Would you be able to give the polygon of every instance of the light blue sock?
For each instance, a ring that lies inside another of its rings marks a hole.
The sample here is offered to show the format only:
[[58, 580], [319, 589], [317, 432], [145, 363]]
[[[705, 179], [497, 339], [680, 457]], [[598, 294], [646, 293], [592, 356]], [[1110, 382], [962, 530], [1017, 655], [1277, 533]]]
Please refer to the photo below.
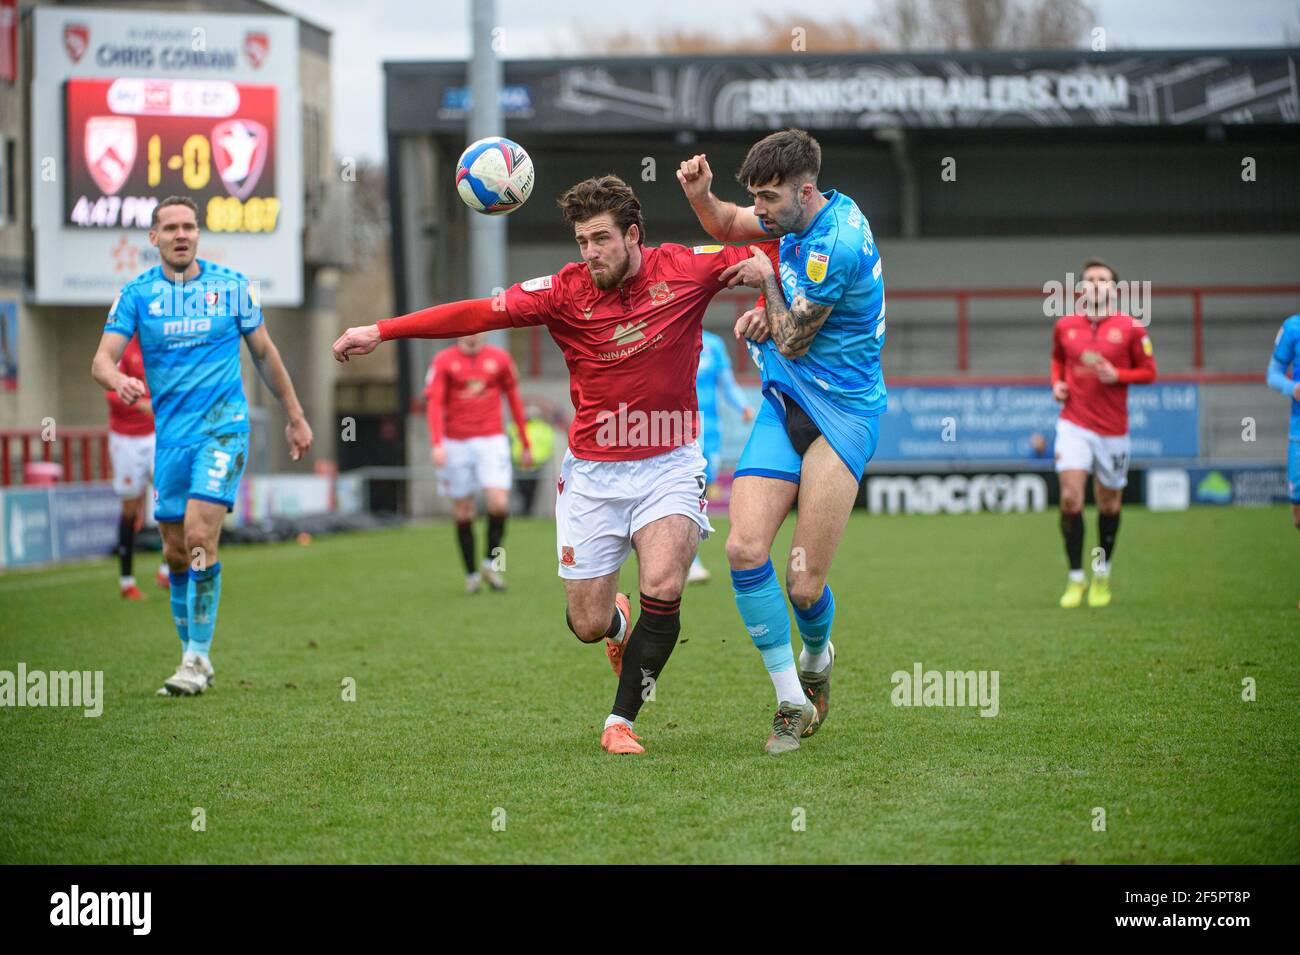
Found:
[[835, 601], [829, 585], [825, 585], [821, 597], [807, 609], [802, 609], [795, 603], [794, 608], [797, 625], [803, 644], [804, 651], [813, 657], [824, 651], [829, 640], [835, 609]]
[[197, 653], [204, 658], [208, 657], [214, 633], [220, 596], [220, 561], [201, 571], [189, 570], [189, 583], [187, 596], [189, 629], [188, 651]]
[[183, 654], [188, 648], [188, 596], [189, 576], [187, 570], [180, 573], [169, 572], [170, 586], [170, 601], [173, 618], [182, 646]]
[[789, 617], [785, 595], [776, 577], [770, 558], [765, 564], [757, 568], [731, 571], [736, 604], [741, 617], [770, 674], [794, 668]]

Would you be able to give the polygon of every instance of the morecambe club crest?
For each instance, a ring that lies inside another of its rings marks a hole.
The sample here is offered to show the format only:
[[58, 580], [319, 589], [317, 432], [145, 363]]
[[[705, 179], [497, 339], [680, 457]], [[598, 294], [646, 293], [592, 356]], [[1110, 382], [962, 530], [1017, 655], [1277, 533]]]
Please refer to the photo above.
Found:
[[89, 28], [83, 24], [65, 24], [63, 31], [63, 41], [65, 50], [69, 57], [74, 63], [79, 62], [89, 47]]
[[250, 194], [256, 186], [265, 165], [270, 141], [268, 130], [262, 124], [246, 119], [230, 119], [217, 124], [212, 130], [213, 158], [222, 184], [230, 195], [242, 200]]
[[261, 67], [269, 54], [270, 39], [268, 34], [261, 32], [248, 32], [244, 40], [244, 52], [253, 68], [257, 69]]
[[662, 304], [674, 298], [674, 293], [670, 289], [669, 285], [665, 280], [654, 285], [649, 289], [649, 293], [652, 303], [656, 304]]
[[136, 154], [137, 134], [135, 121], [132, 117], [114, 116], [96, 116], [88, 119], [85, 126], [84, 153], [87, 168], [99, 189], [106, 195], [114, 195], [126, 182], [130, 174]]

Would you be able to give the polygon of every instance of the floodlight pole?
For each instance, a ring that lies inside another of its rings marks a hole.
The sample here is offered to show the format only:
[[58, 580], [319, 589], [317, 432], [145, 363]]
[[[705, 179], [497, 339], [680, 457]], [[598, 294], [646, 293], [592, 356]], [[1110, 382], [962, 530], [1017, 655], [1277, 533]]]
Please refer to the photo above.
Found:
[[[496, 33], [496, 0], [468, 0], [470, 8], [471, 34], [471, 57], [468, 68], [470, 107], [467, 123], [467, 144], [484, 137], [505, 135], [501, 101], [503, 68], [499, 53], [503, 46], [503, 33]], [[506, 222], [504, 216], [491, 216], [473, 213], [469, 215], [469, 297], [478, 298], [495, 296], [506, 284], [507, 264]], [[509, 348], [504, 332], [492, 332], [488, 339], [498, 347]]]

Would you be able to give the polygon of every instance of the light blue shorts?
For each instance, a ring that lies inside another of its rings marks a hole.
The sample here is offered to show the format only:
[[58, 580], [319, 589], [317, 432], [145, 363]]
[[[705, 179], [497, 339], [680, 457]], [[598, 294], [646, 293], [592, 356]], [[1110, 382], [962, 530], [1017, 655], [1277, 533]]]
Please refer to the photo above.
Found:
[[156, 450], [154, 473], [156, 520], [161, 523], [178, 523], [183, 521], [188, 499], [195, 499], [224, 505], [228, 511], [233, 510], [239, 483], [247, 462], [248, 433], [208, 436], [196, 443], [182, 447], [162, 448]]

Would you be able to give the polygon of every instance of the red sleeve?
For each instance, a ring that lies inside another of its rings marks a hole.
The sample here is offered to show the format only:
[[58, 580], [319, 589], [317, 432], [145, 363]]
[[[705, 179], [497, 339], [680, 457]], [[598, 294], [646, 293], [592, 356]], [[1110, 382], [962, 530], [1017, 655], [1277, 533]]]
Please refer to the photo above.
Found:
[[547, 324], [547, 320], [564, 313], [558, 300], [562, 278], [558, 274], [538, 277], [511, 286], [504, 292], [504, 305], [511, 324], [516, 327]]
[[1157, 372], [1152, 343], [1144, 328], [1135, 323], [1130, 339], [1130, 358], [1132, 366], [1128, 368], [1118, 368], [1119, 384], [1148, 384], [1154, 382]]
[[697, 281], [704, 283], [718, 283], [718, 276], [728, 268], [751, 257], [750, 245], [723, 245], [713, 244], [690, 247], [681, 247], [680, 253], [683, 258], [679, 266], [685, 273]]
[[1054, 385], [1057, 381], [1065, 381], [1065, 354], [1060, 342], [1059, 327], [1053, 329], [1051, 369], [1051, 381]]
[[501, 387], [505, 390], [512, 417], [516, 424], [520, 441], [524, 450], [531, 451], [530, 445], [526, 430], [526, 415], [519, 390], [517, 372], [514, 362], [508, 353], [503, 352], [504, 359], [500, 376]]
[[439, 368], [441, 355], [446, 352], [440, 352], [431, 363], [425, 390], [426, 404], [426, 414], [429, 428], [431, 444], [435, 448], [443, 443], [444, 432], [443, 421], [443, 409], [449, 377], [444, 370]]
[[511, 327], [512, 323], [505, 308], [494, 307], [494, 299], [474, 299], [438, 305], [377, 323], [382, 341], [403, 338], [452, 338]]

